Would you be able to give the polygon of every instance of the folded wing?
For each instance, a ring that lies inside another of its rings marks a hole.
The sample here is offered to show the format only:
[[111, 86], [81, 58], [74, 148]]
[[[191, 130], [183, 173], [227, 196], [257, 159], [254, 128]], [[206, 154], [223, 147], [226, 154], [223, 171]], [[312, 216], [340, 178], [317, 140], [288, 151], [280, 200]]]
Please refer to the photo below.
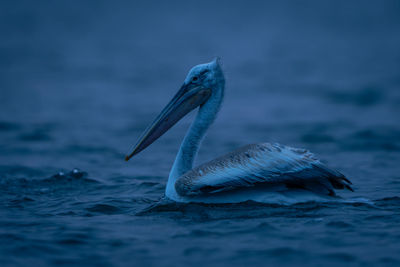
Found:
[[243, 188], [261, 186], [271, 184], [282, 184], [289, 188], [299, 188], [325, 195], [335, 195], [334, 189], [342, 189], [346, 188], [352, 191], [351, 183], [344, 175], [337, 171], [328, 168], [315, 158], [313, 154], [306, 150], [293, 148], [276, 144], [263, 143], [248, 145], [197, 167], [181, 176], [175, 184], [175, 188], [178, 194], [182, 196], [194, 196], [198, 195], [211, 194]]

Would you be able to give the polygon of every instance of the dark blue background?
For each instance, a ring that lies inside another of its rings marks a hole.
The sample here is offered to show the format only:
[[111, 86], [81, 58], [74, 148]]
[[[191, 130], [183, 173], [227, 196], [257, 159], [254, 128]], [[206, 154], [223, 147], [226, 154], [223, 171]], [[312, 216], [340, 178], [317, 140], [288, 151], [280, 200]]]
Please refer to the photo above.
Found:
[[[400, 1], [198, 1], [1, 1], [0, 8], [0, 260], [1, 266], [54, 265], [124, 265], [172, 266], [296, 264], [322, 265], [353, 264], [400, 265], [400, 165], [400, 72]], [[227, 80], [226, 95], [223, 108], [201, 149], [198, 162], [208, 160], [248, 143], [275, 142], [309, 149], [325, 162], [344, 173], [353, 181], [356, 192], [339, 194], [355, 203], [307, 203], [288, 206], [248, 204], [232, 205], [184, 205], [159, 203], [176, 151], [193, 114], [186, 118], [161, 139], [127, 164], [122, 160], [142, 131], [179, 88], [188, 70], [194, 65], [212, 60], [216, 56], [221, 56]]]

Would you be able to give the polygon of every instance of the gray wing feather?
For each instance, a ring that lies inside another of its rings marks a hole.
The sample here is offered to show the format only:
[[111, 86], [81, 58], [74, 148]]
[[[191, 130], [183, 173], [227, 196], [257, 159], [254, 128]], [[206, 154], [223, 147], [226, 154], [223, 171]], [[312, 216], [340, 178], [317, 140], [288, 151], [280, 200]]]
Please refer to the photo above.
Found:
[[214, 160], [199, 166], [181, 176], [175, 184], [176, 191], [182, 196], [191, 196], [205, 194], [212, 194], [247, 187], [252, 187], [273, 184], [282, 184], [289, 188], [300, 188], [312, 191], [316, 193], [328, 195], [335, 195], [334, 189], [342, 189], [346, 188], [352, 191], [351, 182], [343, 175], [337, 171], [327, 168], [308, 151], [303, 149], [297, 149], [277, 144], [261, 143], [263, 144], [256, 144], [248, 145]]

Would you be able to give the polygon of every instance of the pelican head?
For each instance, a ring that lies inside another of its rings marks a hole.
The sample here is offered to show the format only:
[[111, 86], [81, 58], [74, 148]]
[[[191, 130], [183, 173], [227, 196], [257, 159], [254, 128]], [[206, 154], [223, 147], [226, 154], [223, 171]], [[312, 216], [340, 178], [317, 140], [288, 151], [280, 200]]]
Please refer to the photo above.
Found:
[[156, 118], [143, 133], [134, 147], [132, 153], [126, 156], [126, 161], [146, 148], [166, 132], [182, 118], [191, 111], [200, 106], [202, 106], [214, 95], [222, 95], [223, 86], [225, 81], [220, 64], [220, 59], [216, 58], [211, 62], [195, 66], [190, 70], [181, 87], [177, 93]]

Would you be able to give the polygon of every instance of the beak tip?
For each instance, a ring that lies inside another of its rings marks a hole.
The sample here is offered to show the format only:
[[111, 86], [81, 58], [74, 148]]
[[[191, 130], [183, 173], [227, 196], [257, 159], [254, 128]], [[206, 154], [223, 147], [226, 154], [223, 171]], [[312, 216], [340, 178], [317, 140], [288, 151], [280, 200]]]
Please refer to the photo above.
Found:
[[125, 161], [129, 161], [129, 160], [131, 157], [131, 155], [126, 155], [125, 157]]

